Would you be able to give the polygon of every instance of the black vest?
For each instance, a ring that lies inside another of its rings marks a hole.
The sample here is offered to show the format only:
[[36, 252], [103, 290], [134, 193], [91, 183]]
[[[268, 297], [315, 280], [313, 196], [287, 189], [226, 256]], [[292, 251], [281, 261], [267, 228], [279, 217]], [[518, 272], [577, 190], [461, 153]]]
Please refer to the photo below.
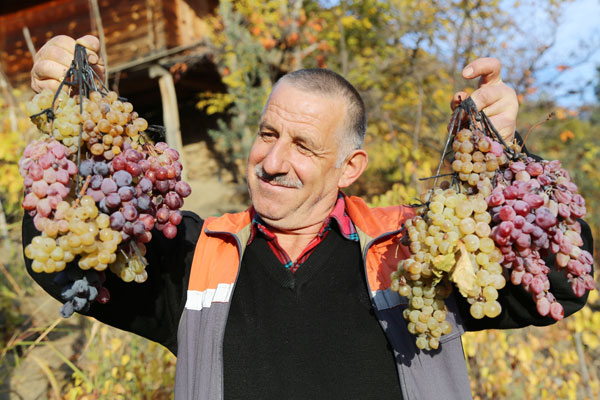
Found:
[[298, 399], [402, 399], [393, 352], [373, 311], [366, 284], [359, 244], [342, 237], [335, 226], [295, 274], [286, 269], [272, 252], [263, 236], [258, 234], [246, 249], [231, 302], [223, 346], [224, 366], [224, 395], [225, 400], [244, 399], [271, 399], [275, 400]]

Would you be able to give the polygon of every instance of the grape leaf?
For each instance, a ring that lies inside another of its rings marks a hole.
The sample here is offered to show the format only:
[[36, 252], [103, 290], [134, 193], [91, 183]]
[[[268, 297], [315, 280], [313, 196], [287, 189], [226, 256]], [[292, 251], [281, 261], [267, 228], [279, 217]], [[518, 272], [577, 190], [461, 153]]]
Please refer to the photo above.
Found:
[[456, 284], [461, 294], [465, 297], [469, 296], [474, 297], [479, 294], [479, 287], [476, 283], [476, 269], [474, 265], [474, 260], [471, 259], [471, 254], [467, 251], [463, 242], [459, 240], [458, 251], [460, 255], [453, 270], [450, 275], [450, 279]]

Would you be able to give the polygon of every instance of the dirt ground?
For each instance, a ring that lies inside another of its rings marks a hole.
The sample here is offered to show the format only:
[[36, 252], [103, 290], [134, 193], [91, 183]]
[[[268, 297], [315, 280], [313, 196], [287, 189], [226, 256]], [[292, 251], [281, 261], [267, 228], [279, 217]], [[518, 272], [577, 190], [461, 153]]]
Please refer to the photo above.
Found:
[[[87, 328], [84, 318], [77, 315], [65, 320], [60, 318], [59, 313], [60, 303], [46, 294], [41, 288], [37, 287], [34, 296], [23, 301], [23, 313], [33, 317], [31, 323], [35, 326], [46, 327], [60, 319], [57, 326], [47, 338], [56, 350], [48, 346], [36, 346], [23, 358], [7, 380], [0, 387], [0, 400], [47, 400], [52, 391], [49, 379], [44, 369], [47, 368], [55, 374], [58, 380], [71, 373], [56, 351], [71, 359], [77, 354], [81, 359], [81, 350], [85, 345]], [[203, 218], [224, 213], [241, 211], [247, 207], [247, 189], [245, 185], [235, 184], [230, 173], [219, 168], [218, 164], [203, 141], [184, 146], [184, 164], [187, 171], [187, 180], [192, 187], [192, 194], [185, 201], [184, 209], [193, 211]]]

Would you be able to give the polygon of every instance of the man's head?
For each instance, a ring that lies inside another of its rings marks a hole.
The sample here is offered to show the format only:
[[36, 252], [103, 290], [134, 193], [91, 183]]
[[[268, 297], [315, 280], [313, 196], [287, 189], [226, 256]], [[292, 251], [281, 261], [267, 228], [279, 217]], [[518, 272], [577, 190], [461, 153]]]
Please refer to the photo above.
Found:
[[347, 187], [357, 179], [367, 166], [367, 155], [361, 148], [366, 126], [364, 103], [356, 91], [345, 79], [331, 71], [320, 69], [296, 71], [283, 77], [272, 90], [262, 116], [258, 134], [251, 150], [248, 162], [248, 185], [254, 207], [264, 220], [273, 227], [284, 230], [293, 230], [319, 224], [326, 218], [335, 202], [339, 188]]

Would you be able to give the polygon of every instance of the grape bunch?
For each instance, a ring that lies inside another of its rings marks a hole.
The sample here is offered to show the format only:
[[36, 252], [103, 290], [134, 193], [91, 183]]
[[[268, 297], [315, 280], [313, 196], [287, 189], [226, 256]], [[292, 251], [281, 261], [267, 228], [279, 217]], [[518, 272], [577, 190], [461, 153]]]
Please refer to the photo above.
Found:
[[457, 133], [452, 145], [454, 152], [454, 160], [451, 164], [451, 168], [456, 173], [459, 180], [465, 183], [464, 188], [468, 194], [476, 192], [485, 196], [489, 196], [492, 186], [492, 181], [499, 167], [506, 165], [508, 161], [508, 157], [504, 154], [502, 146], [479, 130], [462, 129]]
[[585, 202], [566, 170], [562, 169], [559, 161], [537, 161], [527, 156], [523, 161], [513, 161], [498, 178], [499, 184], [494, 189], [488, 200], [492, 215], [492, 237], [503, 253], [503, 267], [510, 271], [511, 282], [516, 285], [522, 285], [533, 297], [540, 315], [544, 316], [549, 315], [556, 320], [562, 319], [564, 315], [563, 308], [550, 291], [550, 283], [547, 276], [550, 270], [542, 258], [555, 253], [557, 269], [565, 273], [574, 293], [580, 297], [595, 287], [591, 272], [593, 259], [590, 253], [582, 248], [581, 227], [577, 219], [586, 215]]
[[108, 290], [97, 283], [104, 279], [104, 272], [107, 268], [126, 282], [143, 282], [148, 278], [145, 244], [152, 240], [152, 230], [156, 229], [169, 239], [177, 236], [177, 227], [182, 220], [181, 208], [185, 198], [191, 194], [190, 184], [181, 180], [182, 165], [177, 151], [162, 142], [154, 144], [145, 133], [149, 123], [135, 112], [131, 103], [118, 97], [117, 93], [92, 91], [86, 96], [70, 97], [66, 91], [55, 95], [47, 90], [35, 95], [26, 107], [42, 134], [42, 138], [30, 144], [19, 164], [26, 188], [23, 206], [34, 218], [35, 227], [40, 232], [25, 249], [25, 256], [32, 260], [33, 272], [59, 273], [65, 302], [60, 314], [67, 316], [76, 311], [86, 311], [92, 301], [107, 302], [109, 297]]
[[[88, 98], [71, 97], [65, 92], [60, 92], [57, 97], [53, 111], [53, 119], [49, 121], [48, 116], [43, 113], [33, 120], [46, 137], [51, 137], [59, 141], [73, 153], [77, 152], [81, 133], [81, 140], [85, 145], [86, 149], [94, 156], [103, 156], [105, 160], [110, 160], [121, 151], [124, 142], [129, 142], [133, 148], [141, 147], [140, 140], [141, 133], [147, 129], [149, 123], [135, 112], [131, 103], [121, 101], [115, 91], [109, 91], [104, 97], [99, 91], [91, 91]], [[28, 104], [27, 111], [32, 115], [39, 114], [44, 110], [51, 107], [54, 94], [47, 89], [36, 95]]]
[[71, 191], [71, 180], [77, 172], [77, 167], [74, 162], [69, 159], [69, 150], [56, 140], [38, 140], [28, 144], [19, 163], [20, 174], [24, 179], [25, 193], [22, 206], [34, 219], [34, 224], [39, 231], [43, 231], [48, 219], [52, 217], [59, 204], [68, 197]]
[[116, 260], [116, 252], [121, 240], [120, 234], [110, 228], [108, 215], [99, 212], [93, 199], [89, 196], [84, 196], [71, 207], [65, 202], [61, 203], [60, 212], [58, 216], [64, 218], [59, 220], [49, 220], [46, 224], [67, 225], [65, 230], [53, 236], [49, 235], [46, 230], [40, 235], [33, 238], [31, 243], [25, 247], [25, 256], [33, 260], [32, 267], [33, 271], [50, 273], [63, 270], [66, 264], [74, 260], [75, 256], [79, 256], [78, 265], [82, 270], [94, 269], [100, 271], [106, 269], [108, 265]]
[[408, 329], [415, 337], [418, 349], [432, 350], [438, 348], [440, 335], [449, 333], [451, 328], [445, 319], [447, 311], [444, 300], [456, 286], [470, 305], [470, 314], [475, 319], [496, 317], [503, 311], [497, 297], [509, 278], [512, 285], [520, 285], [531, 294], [540, 315], [560, 320], [564, 317], [564, 309], [552, 293], [548, 276], [550, 270], [543, 258], [555, 254], [556, 269], [564, 273], [575, 295], [580, 296], [595, 288], [592, 273], [593, 256], [582, 248], [581, 225], [577, 220], [586, 214], [585, 202], [559, 161], [538, 161], [522, 153], [520, 146], [502, 142], [483, 113], [481, 118], [472, 118], [469, 129], [450, 129], [454, 157], [451, 163], [451, 180], [423, 194], [418, 215], [404, 222], [403, 244], [410, 249], [410, 258], [400, 261], [391, 276], [391, 288], [408, 299], [408, 304], [403, 314], [408, 323]]
[[[438, 189], [423, 195], [424, 200], [431, 196], [427, 210], [423, 215], [406, 221], [407, 238], [411, 256], [407, 259], [399, 262], [397, 271], [392, 274], [392, 288], [408, 299], [408, 306], [404, 312], [404, 317], [409, 321], [408, 328], [411, 333], [417, 335], [417, 348], [430, 350], [439, 348], [439, 336], [451, 332], [451, 325], [445, 320], [447, 312], [443, 299], [452, 292], [447, 279], [456, 283], [471, 305], [470, 311], [473, 318], [492, 317], [498, 316], [502, 308], [497, 300], [499, 291], [505, 284], [501, 264], [502, 254], [490, 237], [491, 230], [489, 224], [492, 218], [487, 211], [487, 203], [481, 194], [469, 195], [458, 193], [452, 188]], [[461, 277], [450, 272], [456, 263], [456, 254], [459, 248], [464, 257], [460, 263], [467, 271], [460, 270]], [[445, 284], [439, 284], [443, 279]]]
[[69, 268], [55, 275], [53, 280], [56, 285], [61, 287], [61, 296], [65, 302], [61, 308], [60, 313], [62, 317], [67, 318], [71, 316], [75, 311], [80, 312], [87, 312], [94, 300], [104, 305], [109, 299], [109, 292], [102, 284], [106, 278], [104, 272], [98, 272], [93, 270], [83, 271], [77, 268]]

